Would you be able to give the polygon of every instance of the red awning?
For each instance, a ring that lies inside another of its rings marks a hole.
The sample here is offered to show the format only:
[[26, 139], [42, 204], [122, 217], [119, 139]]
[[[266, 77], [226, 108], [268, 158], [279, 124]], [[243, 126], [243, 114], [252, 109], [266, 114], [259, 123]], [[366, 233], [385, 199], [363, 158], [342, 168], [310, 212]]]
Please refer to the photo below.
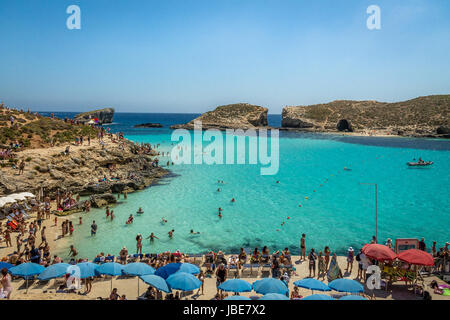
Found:
[[378, 244], [367, 244], [363, 247], [362, 251], [366, 256], [372, 259], [383, 262], [384, 261], [391, 261], [398, 257], [397, 256], [390, 248], [384, 245]]
[[400, 253], [398, 256], [398, 259], [413, 265], [432, 266], [434, 265], [434, 258], [428, 253], [424, 251], [416, 249], [410, 249]]

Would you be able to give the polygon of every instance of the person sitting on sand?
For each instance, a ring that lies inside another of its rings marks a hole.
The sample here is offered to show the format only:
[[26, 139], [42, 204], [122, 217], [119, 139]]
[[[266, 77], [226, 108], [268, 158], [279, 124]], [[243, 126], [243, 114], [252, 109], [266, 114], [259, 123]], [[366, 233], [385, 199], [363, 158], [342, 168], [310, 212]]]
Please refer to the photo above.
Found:
[[247, 259], [247, 255], [244, 249], [242, 248], [240, 249], [239, 258], [239, 268], [241, 268], [241, 266], [245, 264]]
[[118, 300], [119, 296], [119, 294], [117, 292], [117, 288], [114, 288], [111, 293], [109, 297], [109, 300]]

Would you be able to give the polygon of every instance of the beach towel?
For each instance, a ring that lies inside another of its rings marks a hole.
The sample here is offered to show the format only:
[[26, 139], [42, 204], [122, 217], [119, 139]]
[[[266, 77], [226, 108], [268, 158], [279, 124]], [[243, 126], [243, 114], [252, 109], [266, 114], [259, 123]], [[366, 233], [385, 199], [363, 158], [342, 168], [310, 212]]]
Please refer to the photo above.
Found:
[[336, 279], [341, 278], [342, 278], [342, 273], [340, 268], [339, 267], [336, 259], [331, 259], [329, 269], [327, 275], [328, 282], [330, 282]]

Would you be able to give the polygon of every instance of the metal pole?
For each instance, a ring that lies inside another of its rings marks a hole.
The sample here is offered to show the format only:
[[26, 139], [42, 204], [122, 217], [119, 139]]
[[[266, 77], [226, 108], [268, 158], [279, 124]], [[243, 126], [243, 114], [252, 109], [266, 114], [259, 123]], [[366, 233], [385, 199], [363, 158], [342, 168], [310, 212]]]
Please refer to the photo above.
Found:
[[370, 185], [374, 185], [375, 187], [375, 237], [378, 244], [378, 236], [377, 219], [377, 200], [377, 184], [375, 183], [361, 183], [359, 184]]

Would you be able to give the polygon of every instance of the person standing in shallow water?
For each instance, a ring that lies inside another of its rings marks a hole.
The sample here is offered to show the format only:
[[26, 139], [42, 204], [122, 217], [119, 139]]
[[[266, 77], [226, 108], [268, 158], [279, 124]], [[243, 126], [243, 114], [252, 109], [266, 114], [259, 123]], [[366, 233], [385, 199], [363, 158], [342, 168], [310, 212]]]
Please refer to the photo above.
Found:
[[91, 236], [97, 235], [96, 234], [97, 230], [97, 226], [95, 222], [95, 220], [93, 220], [93, 222], [91, 226]]
[[173, 228], [172, 230], [168, 232], [169, 238], [172, 239], [173, 237], [173, 232], [175, 231]]
[[140, 254], [138, 253], [142, 254], [142, 236], [139, 232], [139, 235], [138, 233], [136, 237], [137, 247], [137, 252], [135, 253]]

